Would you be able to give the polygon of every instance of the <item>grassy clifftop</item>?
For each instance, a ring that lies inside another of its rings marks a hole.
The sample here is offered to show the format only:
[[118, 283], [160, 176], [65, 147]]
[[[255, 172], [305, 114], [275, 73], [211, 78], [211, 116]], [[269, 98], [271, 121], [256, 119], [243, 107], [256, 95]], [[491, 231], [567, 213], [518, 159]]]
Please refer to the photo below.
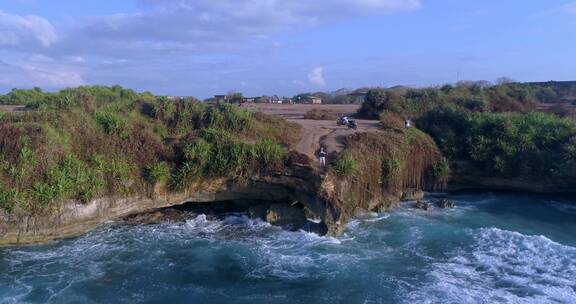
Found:
[[445, 184], [450, 173], [449, 166], [431, 137], [416, 129], [390, 129], [382, 132], [372, 133], [359, 133], [346, 138], [346, 148], [329, 172], [329, 177], [340, 184], [334, 189], [337, 197], [341, 198], [343, 212], [351, 214], [357, 206], [365, 210], [376, 211], [386, 210], [398, 202], [403, 190], [409, 188], [428, 189], [433, 190], [442, 188]]
[[206, 105], [194, 99], [173, 101], [146, 93], [139, 93], [117, 87], [85, 87], [64, 90], [57, 93], [27, 92], [34, 96], [26, 103], [36, 111], [4, 114], [0, 117], [0, 208], [12, 213], [42, 213], [57, 207], [59, 203], [68, 200], [88, 201], [101, 196], [125, 195], [146, 193], [158, 182], [174, 190], [185, 188], [196, 179], [208, 177], [225, 177], [233, 179], [244, 179], [253, 174], [281, 166], [290, 146], [296, 139], [298, 127], [283, 120], [247, 111], [242, 111], [229, 104]]
[[575, 185], [576, 159], [576, 125], [574, 121], [560, 116], [536, 111], [535, 105], [542, 101], [543, 91], [536, 87], [516, 83], [488, 86], [478, 83], [447, 86], [437, 88], [394, 90], [373, 90], [368, 93], [367, 99], [358, 114], [374, 118], [379, 117], [386, 128], [401, 128], [404, 119], [412, 119], [418, 128], [430, 135], [443, 153], [462, 176], [480, 176], [488, 178], [546, 183], [551, 190], [563, 188], [570, 184]]

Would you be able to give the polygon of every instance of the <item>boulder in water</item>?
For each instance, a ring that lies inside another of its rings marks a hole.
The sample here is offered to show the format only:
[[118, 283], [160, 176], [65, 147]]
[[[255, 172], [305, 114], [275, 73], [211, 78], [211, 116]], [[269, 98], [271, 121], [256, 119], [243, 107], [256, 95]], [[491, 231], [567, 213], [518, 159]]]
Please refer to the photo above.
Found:
[[442, 199], [438, 201], [437, 200], [436, 204], [438, 207], [444, 209], [455, 208], [455, 202], [451, 200], [447, 199]]
[[184, 212], [174, 209], [169, 208], [143, 213], [137, 214], [126, 217], [124, 220], [127, 224], [134, 225], [139, 225], [158, 224], [166, 222], [183, 222], [190, 218], [190, 213]]
[[258, 205], [257, 205], [249, 207], [249, 213], [251, 218], [253, 219], [257, 219], [266, 220], [266, 216], [269, 205], [265, 204], [260, 204]]
[[273, 225], [282, 227], [286, 229], [293, 230], [297, 230], [303, 228], [307, 223], [307, 219], [304, 210], [300, 208], [294, 207], [287, 204], [273, 204], [267, 210], [265, 219], [269, 223]]
[[432, 204], [426, 201], [418, 200], [415, 206], [415, 208], [427, 211], [432, 209]]
[[403, 190], [402, 199], [404, 201], [414, 201], [421, 200], [423, 199], [425, 194], [424, 193], [422, 190], [411, 188]]

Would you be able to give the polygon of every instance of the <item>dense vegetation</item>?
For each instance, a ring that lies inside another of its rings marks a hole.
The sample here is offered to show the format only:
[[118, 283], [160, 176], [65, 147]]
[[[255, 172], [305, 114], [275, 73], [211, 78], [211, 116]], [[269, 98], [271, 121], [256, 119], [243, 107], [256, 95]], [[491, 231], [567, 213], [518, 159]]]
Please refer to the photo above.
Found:
[[414, 119], [417, 127], [432, 136], [446, 157], [453, 161], [467, 161], [472, 163], [476, 171], [487, 176], [498, 176], [529, 179], [544, 179], [556, 181], [568, 178], [572, 173], [576, 159], [576, 126], [574, 121], [555, 115], [536, 112], [541, 96], [542, 88], [525, 84], [509, 83], [493, 86], [486, 86], [476, 83], [436, 88], [416, 89], [373, 90], [368, 93], [366, 100], [359, 112], [360, 116], [371, 118], [380, 118], [384, 127], [392, 129], [402, 128], [403, 119]]
[[474, 113], [448, 108], [437, 108], [423, 115], [417, 122], [418, 126], [433, 136], [446, 156], [454, 160], [466, 160], [472, 162], [487, 175], [494, 176], [519, 177], [529, 177], [541, 179], [565, 178], [565, 174], [571, 173], [569, 169], [576, 161], [576, 125], [570, 120], [539, 112], [533, 112], [528, 114], [510, 113]]
[[377, 118], [385, 110], [393, 112], [405, 118], [417, 118], [439, 105], [452, 107], [473, 112], [516, 112], [525, 113], [535, 110], [538, 103], [535, 93], [529, 86], [515, 83], [492, 86], [487, 86], [476, 83], [462, 84], [455, 86], [447, 85], [437, 88], [414, 89], [404, 88], [370, 90], [366, 96], [366, 100], [358, 114], [363, 117], [370, 118]]
[[332, 92], [325, 92], [303, 93], [299, 94], [293, 97], [292, 99], [297, 102], [301, 100], [305, 100], [311, 96], [315, 96], [321, 98], [324, 104], [357, 104], [362, 103], [362, 98], [363, 92], [369, 91], [368, 89], [362, 88], [353, 91], [342, 89]]
[[339, 157], [329, 172], [330, 175], [346, 181], [338, 190], [341, 197], [354, 203], [344, 205], [348, 206], [360, 206], [367, 210], [374, 210], [373, 205], [390, 204], [397, 202], [397, 195], [407, 188], [420, 188], [432, 190], [438, 190], [444, 187], [450, 174], [450, 170], [447, 163], [431, 137], [417, 129], [402, 129], [371, 133], [358, 133], [346, 139], [346, 149]]
[[559, 82], [551, 81], [549, 82], [531, 83], [527, 84], [536, 90], [536, 93], [540, 101], [544, 103], [576, 102], [576, 81], [563, 81]]
[[297, 126], [278, 119], [247, 111], [240, 111], [237, 107], [227, 104], [207, 105], [194, 99], [170, 100], [147, 93], [139, 93], [117, 87], [83, 87], [46, 94], [37, 89], [13, 91], [2, 99], [9, 99], [11, 103], [25, 103], [36, 111], [5, 114], [0, 119], [0, 208], [13, 212], [41, 212], [58, 206], [60, 202], [68, 200], [88, 201], [103, 196], [142, 194], [160, 184], [168, 189], [177, 190], [188, 188], [197, 178], [220, 177], [243, 180], [252, 174], [274, 169], [282, 165], [289, 147], [295, 140]]

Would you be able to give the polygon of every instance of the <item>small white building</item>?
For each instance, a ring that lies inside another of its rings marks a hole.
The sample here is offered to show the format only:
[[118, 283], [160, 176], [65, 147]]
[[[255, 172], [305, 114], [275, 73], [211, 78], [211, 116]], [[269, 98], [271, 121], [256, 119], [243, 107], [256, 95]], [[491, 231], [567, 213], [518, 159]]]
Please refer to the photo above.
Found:
[[309, 96], [305, 99], [305, 103], [310, 104], [322, 104], [322, 99], [320, 97], [316, 96]]
[[273, 104], [282, 104], [283, 102], [283, 98], [278, 97], [280, 96], [275, 95], [270, 98], [269, 102]]

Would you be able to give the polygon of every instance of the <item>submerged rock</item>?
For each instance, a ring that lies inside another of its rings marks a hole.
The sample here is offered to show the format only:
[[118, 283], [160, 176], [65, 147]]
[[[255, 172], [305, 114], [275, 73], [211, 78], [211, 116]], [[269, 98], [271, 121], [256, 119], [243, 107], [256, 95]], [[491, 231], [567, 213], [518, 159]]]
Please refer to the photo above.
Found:
[[426, 201], [418, 200], [415, 206], [415, 208], [427, 211], [432, 209], [432, 204]]
[[269, 223], [273, 225], [282, 227], [286, 229], [292, 230], [296, 230], [300, 229], [308, 223], [304, 210], [300, 208], [292, 207], [287, 204], [273, 204], [267, 209], [265, 220]]
[[423, 199], [425, 195], [423, 191], [418, 189], [411, 188], [409, 189], [405, 189], [402, 195], [402, 200], [405, 201], [414, 201], [421, 200]]
[[437, 200], [436, 204], [438, 207], [444, 209], [455, 208], [455, 202], [451, 200], [447, 199], [442, 199], [438, 201]]

